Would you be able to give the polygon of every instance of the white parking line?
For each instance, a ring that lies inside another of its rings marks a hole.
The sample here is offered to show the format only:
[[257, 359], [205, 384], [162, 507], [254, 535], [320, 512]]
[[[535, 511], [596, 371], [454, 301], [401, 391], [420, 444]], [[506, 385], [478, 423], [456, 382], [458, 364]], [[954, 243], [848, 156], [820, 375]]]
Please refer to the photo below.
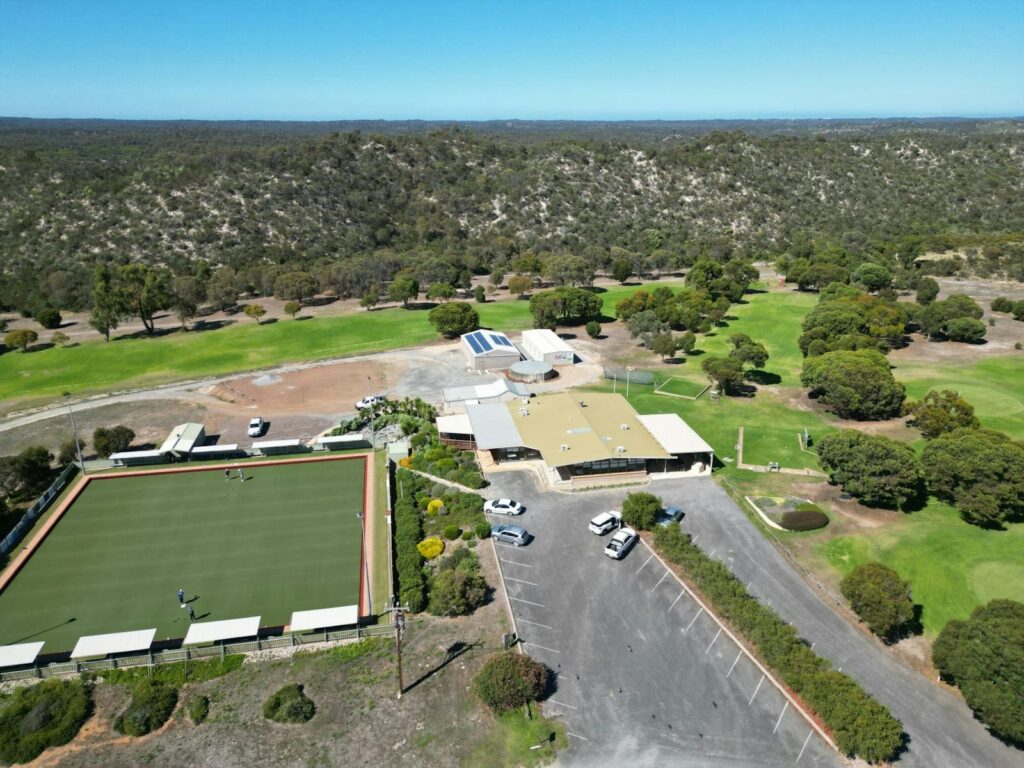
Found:
[[550, 626], [536, 622], [529, 621], [517, 616], [516, 618], [517, 622], [528, 624], [541, 627], [548, 629], [554, 629]]
[[639, 574], [643, 569], [654, 557], [653, 553], [643, 564], [636, 572], [636, 574]]
[[673, 601], [668, 610], [669, 613], [684, 595], [686, 593], [685, 592], [680, 592], [679, 596]]
[[799, 762], [810, 739], [813, 734], [813, 729], [808, 734], [795, 762], [797, 763]]
[[754, 699], [765, 679], [765, 675], [762, 674], [761, 678], [750, 699], [748, 702], [748, 707], [751, 706]]
[[550, 698], [545, 703], [550, 703], [559, 706], [565, 707], [574, 710], [578, 710], [578, 707], [566, 704]]
[[531, 568], [534, 566], [530, 565], [521, 563], [515, 561], [511, 561], [503, 558], [498, 558], [502, 563], [514, 565], [524, 567]]
[[697, 614], [693, 618], [690, 623], [686, 628], [682, 630], [683, 634], [686, 634], [687, 632], [703, 612], [704, 610], [702, 605]]
[[567, 735], [585, 741], [589, 741], [589, 739], [580, 735], [567, 731], [566, 732]]
[[517, 598], [509, 596], [509, 600], [513, 601], [520, 602], [536, 606], [542, 608], [546, 608], [546, 606], [530, 601]]
[[532, 586], [539, 586], [538, 584], [524, 580], [511, 577], [505, 576], [505, 581], [510, 581], [519, 583], [523, 583]]
[[736, 666], [742, 655], [742, 651], [739, 651], [732, 665], [731, 665], [727, 674], [727, 679], [730, 677], [732, 672]]
[[789, 703], [788, 698], [785, 702], [784, 707], [772, 732], [774, 734], [777, 730], [787, 709], [788, 709]]
[[521, 644], [527, 646], [534, 647], [557, 654], [561, 653], [560, 651], [537, 644], [520, 640]]
[[722, 631], [721, 626], [718, 631], [712, 640], [709, 644], [706, 650], [704, 655], [707, 655], [716, 641], [720, 635]]
[[658, 586], [667, 578], [669, 574], [667, 570], [663, 576], [651, 590], [652, 592], [657, 589]]

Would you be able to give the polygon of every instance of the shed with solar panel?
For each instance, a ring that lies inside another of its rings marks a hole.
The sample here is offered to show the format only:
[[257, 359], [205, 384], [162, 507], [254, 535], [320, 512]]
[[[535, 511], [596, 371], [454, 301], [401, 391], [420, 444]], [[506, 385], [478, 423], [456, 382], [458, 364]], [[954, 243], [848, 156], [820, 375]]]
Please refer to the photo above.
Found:
[[481, 329], [461, 336], [460, 341], [469, 368], [476, 371], [497, 370], [505, 370], [521, 359], [520, 351], [503, 332]]

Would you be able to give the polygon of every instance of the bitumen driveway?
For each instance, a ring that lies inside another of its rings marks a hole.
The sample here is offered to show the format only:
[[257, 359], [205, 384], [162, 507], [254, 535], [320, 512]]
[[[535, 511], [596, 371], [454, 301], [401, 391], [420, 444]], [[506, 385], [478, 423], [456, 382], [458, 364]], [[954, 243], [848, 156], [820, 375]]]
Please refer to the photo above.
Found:
[[[619, 563], [602, 553], [606, 538], [589, 533], [586, 522], [596, 513], [619, 507], [628, 489], [570, 494], [538, 490], [534, 476], [526, 472], [493, 473], [488, 494], [512, 497], [527, 505], [527, 513], [515, 520], [536, 536], [527, 548], [496, 545], [515, 620], [528, 653], [558, 671], [558, 685], [547, 710], [563, 715], [573, 748], [566, 754], [565, 764], [652, 765], [718, 766], [835, 765], [841, 761], [767, 680], [758, 687], [761, 674], [716, 627], [641, 544]], [[824, 656], [863, 685], [901, 720], [910, 739], [899, 764], [924, 768], [1022, 768], [1024, 754], [996, 740], [977, 722], [960, 698], [897, 661], [878, 643], [836, 613], [825, 596], [804, 581], [713, 479], [657, 480], [646, 489], [686, 511], [681, 525], [709, 555], [726, 562], [756, 597], [769, 604]]]
[[[623, 493], [574, 495], [541, 494], [518, 473], [502, 475], [494, 488], [527, 504], [526, 513], [512, 520], [528, 529], [535, 539], [523, 547], [495, 543], [509, 600], [524, 649], [557, 673], [555, 690], [545, 704], [545, 712], [563, 717], [572, 747], [559, 761], [565, 765], [654, 766], [839, 766], [839, 758], [810, 725], [643, 544], [638, 544], [619, 562], [602, 553], [611, 534], [596, 536], [586, 529], [590, 518], [621, 500]], [[491, 516], [492, 523], [508, 521], [505, 516]]]

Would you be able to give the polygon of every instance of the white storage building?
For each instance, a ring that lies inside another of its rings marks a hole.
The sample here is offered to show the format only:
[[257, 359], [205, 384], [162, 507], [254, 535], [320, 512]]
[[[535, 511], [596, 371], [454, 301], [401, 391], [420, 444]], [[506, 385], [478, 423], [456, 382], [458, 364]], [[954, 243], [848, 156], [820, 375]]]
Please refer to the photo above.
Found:
[[575, 363], [576, 356], [574, 351], [565, 340], [549, 329], [531, 329], [523, 332], [520, 344], [521, 351], [531, 360], [547, 362], [553, 365], [570, 365]]
[[520, 361], [521, 357], [519, 350], [505, 334], [501, 332], [481, 329], [461, 336], [460, 341], [463, 352], [466, 357], [469, 368], [479, 371], [508, 369], [513, 363]]

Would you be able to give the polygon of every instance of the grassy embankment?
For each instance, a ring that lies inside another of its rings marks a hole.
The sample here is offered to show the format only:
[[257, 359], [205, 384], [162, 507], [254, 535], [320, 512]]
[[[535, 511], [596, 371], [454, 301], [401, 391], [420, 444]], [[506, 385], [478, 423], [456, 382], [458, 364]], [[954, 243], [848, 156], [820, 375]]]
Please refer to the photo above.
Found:
[[[221, 329], [199, 332], [178, 332], [154, 338], [121, 338], [108, 343], [98, 340], [67, 348], [56, 347], [27, 353], [10, 351], [0, 356], [0, 411], [58, 398], [67, 390], [77, 395], [141, 387], [189, 379], [229, 374], [287, 363], [371, 353], [428, 343], [439, 338], [427, 318], [427, 310], [391, 308], [370, 312], [361, 312], [332, 317], [317, 317], [299, 321], [285, 320], [261, 325], [245, 320]], [[513, 331], [531, 327], [528, 301], [507, 301], [475, 304], [484, 326]], [[636, 286], [610, 288], [602, 293], [607, 317], [613, 316], [615, 303], [636, 290]]]

